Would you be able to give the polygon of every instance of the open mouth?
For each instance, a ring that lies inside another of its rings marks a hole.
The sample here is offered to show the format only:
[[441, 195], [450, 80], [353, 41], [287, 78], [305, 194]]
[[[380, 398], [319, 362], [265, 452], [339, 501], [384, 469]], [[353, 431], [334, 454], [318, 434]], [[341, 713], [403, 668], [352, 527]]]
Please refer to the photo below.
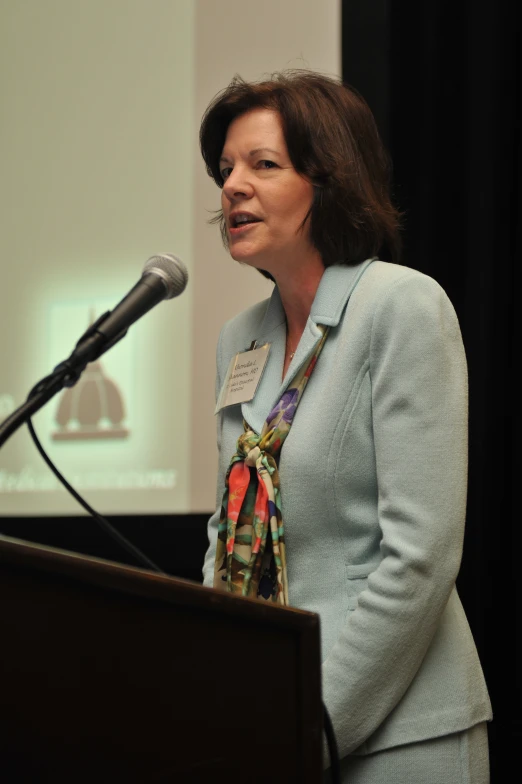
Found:
[[231, 217], [230, 222], [230, 229], [239, 229], [256, 223], [261, 222], [261, 219], [255, 217], [255, 216], [245, 213], [239, 213]]

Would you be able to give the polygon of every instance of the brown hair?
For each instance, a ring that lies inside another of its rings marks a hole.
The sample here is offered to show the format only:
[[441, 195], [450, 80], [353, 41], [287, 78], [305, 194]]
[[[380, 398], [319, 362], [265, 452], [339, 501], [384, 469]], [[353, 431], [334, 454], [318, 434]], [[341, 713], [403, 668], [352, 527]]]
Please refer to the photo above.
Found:
[[[398, 261], [401, 245], [399, 229], [399, 214], [392, 204], [390, 196], [390, 162], [379, 136], [374, 118], [367, 104], [356, 90], [332, 78], [306, 70], [296, 70], [273, 74], [269, 80], [249, 84], [237, 75], [229, 85], [212, 100], [203, 117], [200, 130], [200, 144], [207, 171], [220, 188], [223, 184], [219, 163], [229, 125], [237, 117], [254, 108], [266, 108], [279, 112], [290, 159], [296, 171], [307, 178], [315, 188], [310, 214], [310, 238], [326, 266], [338, 263], [356, 263], [375, 255], [393, 261]], [[221, 210], [213, 220], [220, 223], [223, 240], [227, 246], [226, 227]]]

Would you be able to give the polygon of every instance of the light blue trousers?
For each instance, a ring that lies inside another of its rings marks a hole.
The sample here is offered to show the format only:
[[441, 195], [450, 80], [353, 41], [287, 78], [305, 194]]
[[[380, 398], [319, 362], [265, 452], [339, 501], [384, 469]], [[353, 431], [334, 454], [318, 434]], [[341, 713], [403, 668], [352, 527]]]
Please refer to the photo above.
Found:
[[[420, 742], [395, 747], [363, 756], [350, 755], [341, 761], [341, 780], [343, 784], [489, 784], [489, 759], [486, 723], [482, 723], [465, 731]], [[324, 779], [325, 783], [330, 781], [330, 771], [326, 771]]]

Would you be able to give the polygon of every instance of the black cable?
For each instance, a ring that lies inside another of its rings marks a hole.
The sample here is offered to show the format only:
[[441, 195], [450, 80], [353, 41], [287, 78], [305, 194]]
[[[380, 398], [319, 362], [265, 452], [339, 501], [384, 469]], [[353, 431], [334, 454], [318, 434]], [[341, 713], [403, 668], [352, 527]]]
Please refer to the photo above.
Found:
[[47, 465], [67, 490], [84, 509], [91, 514], [103, 530], [140, 563], [147, 568], [164, 575], [163, 570], [144, 554], [118, 531], [103, 517], [92, 508], [67, 481], [54, 465], [43, 448], [36, 434], [30, 418], [27, 421], [28, 429], [37, 449]]
[[340, 763], [338, 753], [338, 749], [333, 726], [325, 705], [323, 704], [323, 724], [327, 742], [330, 760], [331, 780], [332, 784], [341, 784], [340, 769]]

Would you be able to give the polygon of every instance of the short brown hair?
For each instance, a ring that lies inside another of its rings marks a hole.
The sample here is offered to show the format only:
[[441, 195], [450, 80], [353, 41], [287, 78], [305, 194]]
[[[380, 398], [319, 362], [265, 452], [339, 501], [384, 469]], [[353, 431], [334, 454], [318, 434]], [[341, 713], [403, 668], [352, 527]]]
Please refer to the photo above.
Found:
[[[392, 204], [390, 194], [391, 165], [381, 141], [374, 118], [367, 104], [355, 89], [333, 78], [305, 70], [293, 70], [274, 74], [268, 80], [250, 83], [238, 76], [212, 100], [203, 117], [200, 129], [200, 144], [207, 171], [219, 187], [223, 186], [219, 163], [229, 125], [237, 117], [254, 108], [272, 109], [279, 113], [290, 159], [296, 171], [306, 177], [313, 184], [314, 194], [310, 215], [310, 238], [326, 266], [338, 263], [356, 263], [375, 255], [391, 261], [398, 261], [401, 247], [398, 212]], [[223, 241], [227, 245], [226, 226], [220, 211], [214, 220], [220, 222]]]

